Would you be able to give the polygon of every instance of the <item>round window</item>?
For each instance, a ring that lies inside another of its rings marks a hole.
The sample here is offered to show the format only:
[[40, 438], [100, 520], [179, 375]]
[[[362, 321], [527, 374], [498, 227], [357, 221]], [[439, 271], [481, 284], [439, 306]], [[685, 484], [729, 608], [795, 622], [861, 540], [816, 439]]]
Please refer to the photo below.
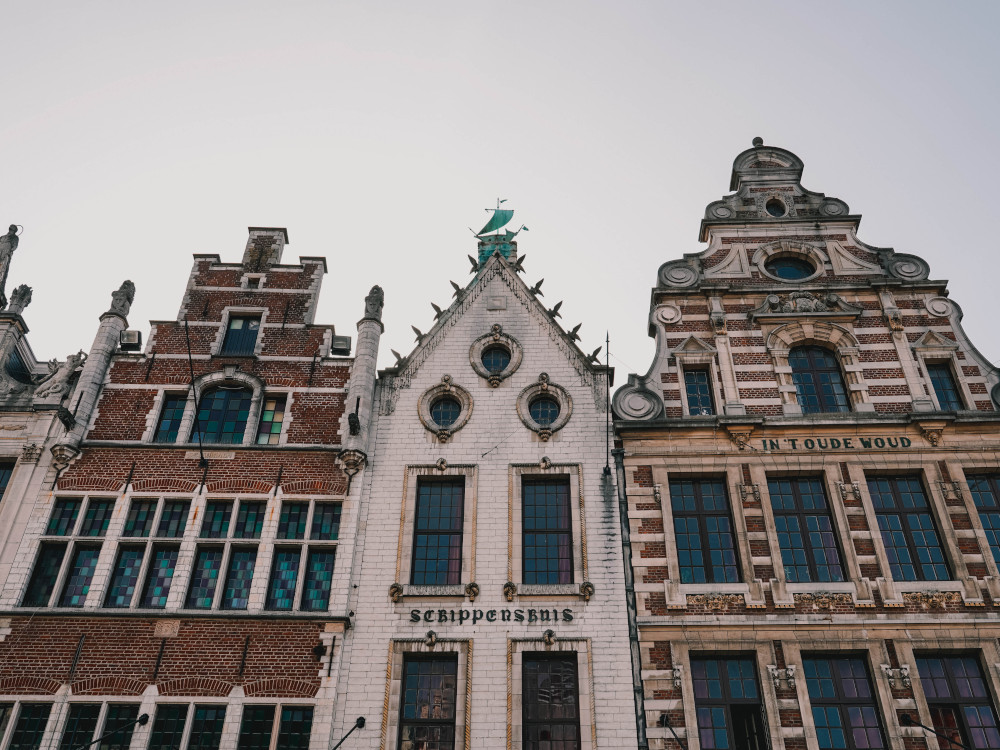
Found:
[[482, 355], [482, 362], [487, 371], [494, 374], [503, 372], [511, 362], [511, 354], [506, 348], [499, 346], [494, 346], [486, 349]]
[[816, 269], [809, 261], [799, 257], [785, 256], [768, 259], [764, 266], [765, 270], [773, 276], [786, 280], [798, 280], [807, 278], [813, 275]]
[[461, 405], [457, 400], [451, 397], [444, 397], [436, 400], [431, 407], [431, 417], [438, 426], [443, 427], [449, 427], [457, 421], [461, 412]]
[[560, 406], [558, 401], [549, 396], [541, 396], [531, 402], [529, 406], [529, 413], [532, 419], [538, 424], [544, 427], [547, 427], [555, 422], [560, 413]]
[[784, 216], [786, 212], [786, 208], [784, 203], [778, 199], [772, 198], [766, 202], [765, 207], [766, 211], [773, 217], [780, 217]]

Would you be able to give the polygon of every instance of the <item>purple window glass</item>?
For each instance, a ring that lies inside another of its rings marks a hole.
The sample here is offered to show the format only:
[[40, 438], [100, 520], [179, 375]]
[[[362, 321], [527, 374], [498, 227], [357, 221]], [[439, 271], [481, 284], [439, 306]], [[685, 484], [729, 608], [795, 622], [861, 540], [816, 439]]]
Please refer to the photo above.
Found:
[[971, 750], [1000, 750], [1000, 728], [997, 721], [997, 714], [988, 690], [978, 658], [972, 654], [919, 656], [916, 660], [918, 671], [930, 711], [931, 722], [934, 730]]
[[862, 657], [836, 655], [808, 657], [802, 661], [820, 750], [845, 748], [851, 750], [876, 749], [885, 747], [884, 734], [866, 663]]
[[724, 483], [720, 480], [701, 480], [673, 480], [669, 485], [681, 579], [682, 583], [730, 583], [741, 581], [728, 499]]
[[839, 550], [821, 478], [783, 478], [768, 480], [768, 489], [772, 505], [786, 579], [790, 582], [844, 581]]
[[757, 678], [755, 662], [750, 656], [736, 656], [728, 658], [691, 658], [691, 671], [694, 687], [696, 716], [701, 747], [707, 750], [765, 750], [770, 747]]

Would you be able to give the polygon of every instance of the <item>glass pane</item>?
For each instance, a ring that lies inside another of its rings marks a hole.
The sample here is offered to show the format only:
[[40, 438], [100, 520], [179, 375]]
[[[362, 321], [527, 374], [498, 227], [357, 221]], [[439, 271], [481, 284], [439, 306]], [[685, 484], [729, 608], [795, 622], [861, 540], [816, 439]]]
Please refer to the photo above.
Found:
[[232, 548], [222, 603], [223, 609], [246, 609], [253, 577], [257, 552], [256, 548]]
[[307, 519], [309, 507], [309, 502], [286, 502], [282, 503], [278, 529], [278, 537], [284, 539], [304, 539], [305, 537]]
[[723, 483], [718, 480], [674, 480], [668, 485], [673, 509], [681, 582], [686, 583], [717, 582], [739, 582], [740, 576], [727, 494]]
[[21, 703], [16, 724], [13, 731], [8, 750], [38, 750], [45, 732], [51, 710], [52, 704], [48, 703]]
[[157, 500], [132, 500], [123, 531], [123, 536], [130, 537], [145, 537], [149, 535], [153, 524], [157, 504]]
[[958, 387], [953, 377], [950, 365], [946, 363], [927, 364], [927, 370], [941, 411], [956, 411], [964, 408]]
[[461, 406], [458, 401], [450, 397], [445, 397], [439, 399], [432, 404], [431, 409], [431, 417], [438, 426], [443, 427], [448, 427], [454, 424], [458, 419], [461, 412]]
[[314, 540], [334, 540], [338, 539], [341, 514], [341, 503], [315, 503], [310, 538]]
[[572, 522], [568, 478], [551, 480], [525, 480], [522, 485], [523, 503], [523, 581], [527, 584], [548, 584], [573, 583]]
[[243, 711], [237, 750], [269, 750], [274, 720], [275, 706], [263, 706], [245, 705]]
[[174, 538], [183, 536], [189, 512], [190, 502], [186, 500], [166, 500], [157, 530], [157, 536]]
[[201, 530], [201, 536], [207, 538], [225, 538], [228, 533], [232, 511], [232, 501], [209, 501], [207, 504]]
[[292, 610], [300, 562], [301, 552], [299, 548], [294, 549], [279, 549], [275, 550], [268, 590], [266, 608], [273, 610]]
[[400, 700], [400, 724], [401, 748], [415, 750], [426, 747], [441, 748], [454, 748], [454, 740], [457, 670], [457, 654], [442, 655], [428, 658], [404, 657], [402, 685], [402, 694]]
[[47, 605], [57, 580], [67, 546], [65, 543], [42, 543], [22, 604], [26, 607], [39, 607]]
[[153, 750], [180, 750], [182, 740], [188, 712], [188, 704], [159, 704], [156, 709], [149, 748]]
[[153, 553], [147, 573], [142, 602], [142, 607], [155, 608], [165, 608], [176, 566], [178, 551], [177, 547], [154, 547]]
[[532, 401], [529, 406], [529, 414], [535, 422], [543, 427], [551, 426], [558, 418], [560, 411], [560, 404], [554, 399], [547, 396], [543, 396]]
[[222, 347], [221, 354], [236, 356], [249, 356], [254, 354], [257, 337], [260, 325], [260, 317], [232, 316], [229, 321], [226, 335]]
[[211, 609], [220, 575], [223, 557], [223, 548], [198, 548], [185, 607]]
[[253, 394], [249, 389], [220, 387], [203, 395], [199, 406], [196, 429], [201, 431], [202, 442], [220, 444], [242, 444]]
[[45, 534], [50, 535], [64, 536], [72, 535], [82, 502], [78, 499], [57, 499]]
[[328, 607], [332, 585], [335, 557], [335, 549], [310, 549], [308, 559], [302, 598], [302, 609], [308, 611], [325, 611]]
[[111, 579], [105, 604], [108, 607], [121, 607], [126, 608], [131, 605], [138, 582], [145, 549], [144, 547], [123, 547], [119, 551], [113, 574]]
[[109, 524], [114, 506], [114, 500], [89, 500], [80, 531], [80, 535], [96, 537], [105, 535]]
[[186, 396], [173, 395], [165, 397], [163, 407], [154, 440], [158, 443], [172, 443], [176, 442], [181, 421], [187, 399]]
[[426, 585], [458, 584], [461, 580], [463, 508], [464, 502], [464, 478], [456, 481], [434, 482], [421, 482], [418, 487], [411, 580], [411, 584]]
[[81, 745], [85, 745], [93, 740], [102, 704], [84, 704], [74, 703], [69, 706], [68, 715], [59, 746], [60, 750], [74, 750]]
[[269, 397], [265, 399], [261, 413], [258, 429], [256, 444], [278, 444], [284, 416], [286, 400], [285, 396]]
[[313, 715], [313, 708], [308, 706], [284, 706], [282, 708], [277, 746], [279, 748], [290, 750], [307, 750], [310, 739]]
[[139, 714], [139, 706], [135, 704], [109, 704], [101, 735], [106, 735], [113, 732], [110, 737], [106, 737], [99, 745], [99, 750], [129, 750], [136, 720]]
[[525, 653], [522, 667], [523, 683], [523, 701], [522, 708], [524, 747], [538, 750], [579, 748], [579, 723], [577, 669], [576, 653], [562, 653], [555, 655]]
[[789, 364], [793, 372], [793, 382], [796, 387], [797, 399], [803, 414], [849, 412], [850, 408], [843, 379], [838, 362], [832, 353], [820, 347], [814, 346], [800, 346], [789, 350]]
[[234, 538], [249, 538], [256, 539], [260, 538], [265, 514], [266, 502], [240, 501], [236, 524], [234, 531]]
[[221, 740], [226, 711], [226, 706], [207, 706], [195, 705], [191, 735], [187, 750], [218, 750]]
[[693, 416], [708, 415], [714, 414], [708, 370], [684, 369], [685, 389], [689, 414]]
[[61, 606], [74, 607], [83, 607], [85, 602], [96, 567], [100, 551], [100, 547], [77, 547], [74, 552], [68, 576], [59, 602]]

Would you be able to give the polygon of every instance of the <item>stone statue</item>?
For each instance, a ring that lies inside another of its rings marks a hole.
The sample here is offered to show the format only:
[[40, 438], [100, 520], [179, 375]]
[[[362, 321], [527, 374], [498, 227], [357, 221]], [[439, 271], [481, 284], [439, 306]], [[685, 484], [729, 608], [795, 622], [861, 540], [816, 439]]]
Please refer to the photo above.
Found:
[[18, 245], [19, 241], [17, 233], [17, 225], [11, 224], [7, 234], [0, 237], [0, 309], [6, 309], [8, 301], [5, 292], [5, 288], [12, 256]]
[[10, 301], [9, 312], [20, 315], [23, 311], [30, 303], [32, 299], [32, 288], [22, 284], [13, 290]]
[[364, 318], [373, 319], [381, 322], [382, 311], [384, 304], [384, 292], [380, 286], [374, 285], [365, 299], [365, 311]]
[[135, 294], [135, 284], [129, 280], [126, 280], [117, 291], [112, 293], [112, 301], [111, 306], [108, 312], [117, 314], [123, 317], [127, 317]]
[[87, 356], [82, 350], [75, 354], [70, 354], [62, 364], [55, 359], [49, 360], [48, 365], [51, 374], [39, 384], [34, 395], [36, 399], [48, 399], [58, 395], [60, 400], [66, 396], [70, 390], [69, 382], [76, 369], [86, 361]]

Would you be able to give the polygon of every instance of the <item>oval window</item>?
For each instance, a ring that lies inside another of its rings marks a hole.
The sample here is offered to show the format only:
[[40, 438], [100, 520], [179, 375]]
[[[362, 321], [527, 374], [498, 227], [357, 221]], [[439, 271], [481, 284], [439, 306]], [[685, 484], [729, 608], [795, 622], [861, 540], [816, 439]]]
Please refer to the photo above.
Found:
[[511, 360], [511, 354], [506, 348], [499, 346], [494, 346], [486, 349], [482, 355], [482, 362], [487, 371], [494, 374], [503, 372], [507, 367]]
[[812, 263], [802, 258], [785, 256], [786, 257], [778, 257], [769, 259], [765, 264], [765, 270], [773, 276], [786, 280], [799, 280], [807, 278], [813, 275], [816, 270]]
[[781, 217], [785, 215], [786, 211], [785, 204], [780, 200], [772, 198], [766, 202], [765, 207], [766, 211], [773, 217]]
[[560, 412], [560, 403], [550, 396], [542, 396], [532, 401], [529, 406], [529, 413], [531, 417], [535, 422], [543, 427], [547, 427], [554, 423], [558, 417]]
[[443, 397], [435, 401], [431, 407], [431, 417], [438, 426], [443, 427], [448, 427], [452, 425], [457, 421], [461, 411], [461, 405], [457, 400], [451, 397]]

